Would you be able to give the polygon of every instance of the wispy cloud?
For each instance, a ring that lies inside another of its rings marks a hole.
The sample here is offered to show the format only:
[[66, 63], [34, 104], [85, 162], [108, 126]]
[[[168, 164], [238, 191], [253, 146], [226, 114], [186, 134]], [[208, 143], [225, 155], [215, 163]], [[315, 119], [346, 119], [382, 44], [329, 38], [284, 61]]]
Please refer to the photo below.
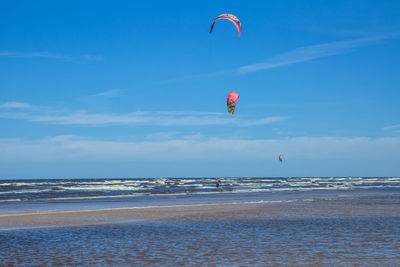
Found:
[[115, 90], [110, 90], [102, 92], [92, 95], [92, 96], [97, 97], [104, 97], [106, 98], [119, 96], [120, 95], [122, 90], [114, 89]]
[[385, 34], [368, 37], [354, 39], [320, 44], [296, 48], [287, 52], [270, 58], [262, 62], [242, 66], [235, 69], [204, 74], [192, 75], [180, 78], [172, 79], [162, 82], [171, 82], [184, 81], [188, 80], [210, 78], [225, 75], [232, 75], [245, 74], [253, 72], [271, 69], [313, 60], [320, 58], [348, 53], [360, 47], [374, 44], [386, 40], [400, 37], [400, 32], [395, 32], [393, 33]]
[[255, 120], [246, 122], [243, 122], [243, 125], [246, 126], [252, 126], [261, 125], [270, 124], [281, 121], [287, 119], [287, 117], [281, 116], [270, 116], [272, 117], [267, 117], [260, 119]]
[[0, 57], [19, 58], [41, 58], [57, 60], [74, 62], [78, 63], [89, 62], [93, 62], [100, 61], [103, 59], [101, 56], [95, 55], [88, 55], [88, 54], [76, 56], [58, 54], [46, 52], [11, 52], [8, 51], [4, 52], [0, 52]]
[[21, 102], [5, 102], [0, 104], [0, 109], [36, 109], [37, 107], [27, 103]]
[[[106, 140], [70, 135], [61, 135], [38, 139], [0, 138], [0, 168], [3, 177], [22, 177], [26, 178], [49, 177], [164, 177], [247, 176], [334, 176], [362, 175], [367, 176], [397, 176], [400, 170], [399, 162], [400, 138], [375, 138], [359, 137], [349, 138], [327, 137], [303, 137], [279, 139], [264, 139], [252, 140], [240, 138], [226, 139], [197, 136], [160, 140]], [[286, 157], [283, 165], [277, 161], [277, 155], [283, 153]]]
[[177, 139], [171, 139], [159, 141], [109, 141], [70, 135], [62, 135], [35, 140], [13, 139], [0, 139], [0, 161], [42, 161], [70, 159], [113, 160], [123, 159], [138, 160], [179, 161], [183, 158], [190, 160], [210, 160], [225, 159], [227, 155], [234, 155], [237, 160], [256, 160], [275, 159], [277, 155], [284, 151], [288, 158], [306, 160], [316, 159], [321, 160], [349, 159], [354, 160], [378, 160], [384, 157], [394, 160], [400, 160], [400, 138], [378, 138], [356, 137], [351, 138], [337, 137], [302, 137], [279, 139], [260, 139], [256, 140], [240, 139], [229, 139], [211, 138], [195, 135]]
[[400, 124], [397, 124], [388, 126], [382, 128], [382, 130], [387, 131], [395, 130], [396, 131], [400, 131]]
[[344, 54], [350, 52], [356, 48], [363, 46], [372, 44], [386, 39], [390, 39], [399, 36], [399, 34], [388, 34], [378, 36], [341, 41], [316, 45], [301, 47], [288, 52], [277, 56], [263, 62], [240, 67], [237, 71], [242, 74], [257, 71], [270, 69], [280, 67], [297, 63], [309, 61], [314, 59], [326, 57], [335, 55]]
[[[64, 111], [47, 108], [42, 108], [31, 112], [23, 111], [24, 112], [14, 111], [0, 112], [0, 118], [13, 119], [22, 119], [33, 122], [38, 122], [51, 124], [68, 125], [93, 126], [124, 125], [142, 125], [165, 126], [196, 126], [219, 125], [232, 125], [245, 127], [261, 125], [266, 125], [278, 122], [287, 119], [287, 117], [279, 116], [273, 116], [256, 119], [246, 119], [242, 117], [234, 116], [225, 113], [209, 112], [179, 111], [139, 111], [121, 114], [109, 113], [91, 113], [85, 110], [75, 111]], [[10, 105], [6, 103], [1, 105]]]
[[167, 126], [195, 126], [218, 125], [226, 125], [233, 124], [239, 126], [249, 126], [264, 125], [271, 124], [286, 119], [286, 117], [268, 117], [256, 120], [247, 120], [236, 118], [232, 118], [225, 114], [211, 115], [207, 113], [198, 112], [196, 115], [184, 114], [172, 114], [169, 112], [145, 112], [141, 111], [124, 114], [112, 114], [90, 113], [83, 111], [79, 111], [63, 115], [41, 115], [30, 118], [30, 121], [44, 122], [54, 124], [93, 126], [120, 125], [144, 125]]

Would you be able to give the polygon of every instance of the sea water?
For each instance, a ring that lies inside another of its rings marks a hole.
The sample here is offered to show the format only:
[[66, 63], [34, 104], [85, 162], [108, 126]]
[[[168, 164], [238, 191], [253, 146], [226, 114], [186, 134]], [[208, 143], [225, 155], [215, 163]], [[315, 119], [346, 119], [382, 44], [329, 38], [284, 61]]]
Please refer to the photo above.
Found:
[[178, 265], [235, 266], [298, 265], [333, 265], [400, 266], [400, 177], [335, 177], [317, 178], [297, 177], [293, 178], [209, 178], [187, 179], [74, 179], [52, 180], [0, 180], [0, 215], [49, 210], [102, 209], [106, 207], [137, 207], [191, 204], [220, 203], [256, 203], [250, 208], [244, 208], [227, 212], [207, 213], [196, 216], [183, 216], [157, 220], [140, 220], [108, 223], [100, 225], [80, 225], [76, 226], [10, 229], [0, 229], [0, 266], [45, 266], [121, 266], [125, 265], [174, 266]]

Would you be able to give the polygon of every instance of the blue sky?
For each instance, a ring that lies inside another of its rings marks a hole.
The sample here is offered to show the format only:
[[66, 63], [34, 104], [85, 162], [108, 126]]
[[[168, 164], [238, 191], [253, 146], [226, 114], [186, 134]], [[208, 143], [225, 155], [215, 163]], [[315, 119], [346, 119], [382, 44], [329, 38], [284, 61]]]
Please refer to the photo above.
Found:
[[[143, 3], [128, 1], [34, 1], [2, 1], [0, 17], [0, 178], [119, 177], [193, 177], [216, 176], [398, 176], [400, 172], [400, 3], [396, 1], [361, 1], [254, 1], [247, 3], [240, 1], [150, 1]], [[208, 32], [213, 19], [221, 13], [233, 13], [241, 20], [243, 27], [240, 39], [233, 24], [227, 21], [217, 21], [212, 34]], [[240, 94], [235, 115], [230, 115], [226, 108], [226, 97], [231, 90]], [[282, 165], [277, 159], [280, 153], [285, 155]]]

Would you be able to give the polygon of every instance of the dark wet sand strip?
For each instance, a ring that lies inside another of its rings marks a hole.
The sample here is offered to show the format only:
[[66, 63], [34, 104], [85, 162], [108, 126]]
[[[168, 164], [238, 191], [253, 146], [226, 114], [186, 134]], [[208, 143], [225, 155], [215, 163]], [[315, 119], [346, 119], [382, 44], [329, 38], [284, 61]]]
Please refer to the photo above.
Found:
[[9, 214], [0, 214], [0, 230], [37, 227], [54, 227], [117, 223], [133, 221], [150, 220], [174, 220], [197, 219], [219, 220], [240, 219], [249, 219], [272, 218], [270, 219], [308, 217], [312, 216], [319, 217], [396, 217], [400, 216], [400, 199], [399, 195], [394, 195], [384, 196], [381, 195], [377, 196], [372, 196], [356, 198], [335, 198], [294, 200], [262, 202], [201, 204], [183, 205], [119, 208], [88, 210], [32, 212], [31, 213]]

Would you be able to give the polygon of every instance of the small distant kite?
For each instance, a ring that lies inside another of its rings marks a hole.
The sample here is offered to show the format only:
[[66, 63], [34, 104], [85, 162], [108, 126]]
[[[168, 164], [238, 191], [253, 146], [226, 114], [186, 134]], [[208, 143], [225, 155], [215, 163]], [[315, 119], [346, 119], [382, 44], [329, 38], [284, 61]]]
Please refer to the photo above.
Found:
[[235, 16], [231, 14], [222, 14], [215, 18], [215, 19], [212, 24], [210, 29], [210, 33], [212, 32], [214, 25], [217, 20], [224, 19], [231, 21], [236, 27], [238, 31], [240, 38], [241, 32], [242, 27], [240, 22], [238, 18]]
[[227, 104], [228, 112], [232, 114], [233, 115], [235, 110], [237, 99], [238, 101], [239, 96], [240, 95], [236, 93], [232, 91], [231, 91], [228, 96], [227, 100]]
[[279, 156], [279, 161], [282, 162], [283, 160], [283, 155], [281, 153]]

